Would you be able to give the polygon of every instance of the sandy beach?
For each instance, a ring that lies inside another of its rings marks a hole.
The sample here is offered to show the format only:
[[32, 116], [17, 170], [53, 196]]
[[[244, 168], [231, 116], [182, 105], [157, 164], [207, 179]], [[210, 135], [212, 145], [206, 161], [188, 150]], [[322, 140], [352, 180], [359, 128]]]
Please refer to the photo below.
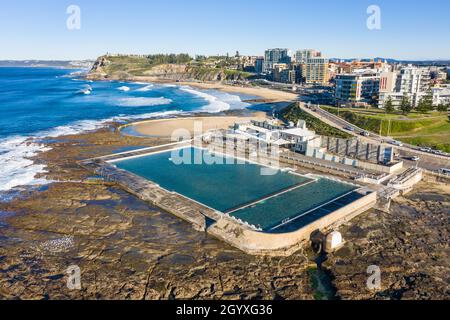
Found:
[[204, 117], [177, 118], [171, 119], [165, 119], [151, 120], [134, 123], [130, 125], [121, 128], [125, 134], [132, 134], [133, 131], [140, 136], [159, 137], [171, 137], [176, 130], [187, 130], [192, 136], [195, 135], [202, 134], [210, 130], [217, 129], [226, 129], [235, 123], [240, 121], [257, 120], [263, 120], [267, 118], [266, 114], [262, 112], [255, 112], [254, 116], [226, 116]]
[[132, 78], [131, 81], [147, 82], [160, 83], [168, 83], [183, 86], [190, 86], [202, 89], [211, 89], [218, 90], [230, 93], [240, 93], [257, 96], [270, 101], [271, 102], [283, 102], [297, 100], [298, 96], [297, 94], [276, 90], [265, 88], [255, 87], [235, 86], [227, 85], [217, 82], [212, 83], [200, 82], [192, 82], [186, 81], [176, 82], [168, 80], [162, 80], [155, 77], [138, 76]]

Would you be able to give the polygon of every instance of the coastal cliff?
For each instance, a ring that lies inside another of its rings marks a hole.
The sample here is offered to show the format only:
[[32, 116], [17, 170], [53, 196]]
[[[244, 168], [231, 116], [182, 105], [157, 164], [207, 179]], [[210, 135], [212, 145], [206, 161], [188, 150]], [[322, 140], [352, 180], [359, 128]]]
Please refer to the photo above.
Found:
[[87, 77], [92, 80], [102, 80], [106, 79], [113, 80], [129, 80], [142, 79], [152, 81], [195, 81], [210, 82], [233, 81], [242, 81], [252, 76], [252, 73], [229, 69], [225, 67], [214, 67], [193, 61], [183, 61], [183, 63], [169, 63], [161, 62], [166, 59], [160, 59], [156, 62], [149, 57], [137, 56], [102, 56], [97, 59]]

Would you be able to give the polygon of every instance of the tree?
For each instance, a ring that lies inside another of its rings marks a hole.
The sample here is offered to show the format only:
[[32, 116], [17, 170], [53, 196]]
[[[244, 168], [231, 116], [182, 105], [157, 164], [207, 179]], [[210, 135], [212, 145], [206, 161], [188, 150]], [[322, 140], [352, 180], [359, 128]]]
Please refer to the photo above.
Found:
[[421, 98], [418, 105], [417, 110], [419, 113], [423, 113], [423, 114], [427, 113], [433, 109], [433, 100], [431, 90], [427, 95]]
[[390, 113], [388, 114], [394, 113], [395, 109], [393, 105], [392, 98], [390, 97], [389, 96], [385, 104], [385, 109], [386, 113]]
[[441, 104], [437, 106], [437, 111], [441, 113], [447, 112], [450, 108], [450, 105]]
[[409, 101], [409, 97], [405, 94], [402, 99], [400, 109], [404, 115], [405, 115], [409, 114], [412, 110], [413, 108], [411, 102]]

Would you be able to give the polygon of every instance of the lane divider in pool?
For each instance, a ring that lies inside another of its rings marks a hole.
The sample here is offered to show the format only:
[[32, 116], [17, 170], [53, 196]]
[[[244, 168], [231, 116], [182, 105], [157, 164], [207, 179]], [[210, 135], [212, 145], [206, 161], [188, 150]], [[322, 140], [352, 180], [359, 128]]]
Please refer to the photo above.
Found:
[[270, 229], [269, 231], [273, 231], [296, 220], [297, 220], [311, 213], [328, 205], [335, 202], [340, 199], [345, 197], [355, 192], [355, 190], [353, 190], [349, 192], [330, 201], [326, 203], [316, 207], [291, 219], [282, 220], [284, 221], [280, 224]]
[[312, 183], [316, 183], [318, 181], [314, 179], [312, 179], [307, 181], [297, 184], [294, 186], [286, 188], [280, 191], [275, 192], [255, 201], [250, 202], [235, 208], [233, 208], [225, 212], [225, 214], [229, 215], [233, 213], [247, 208], [252, 207], [260, 203], [287, 193], [295, 190], [308, 185]]

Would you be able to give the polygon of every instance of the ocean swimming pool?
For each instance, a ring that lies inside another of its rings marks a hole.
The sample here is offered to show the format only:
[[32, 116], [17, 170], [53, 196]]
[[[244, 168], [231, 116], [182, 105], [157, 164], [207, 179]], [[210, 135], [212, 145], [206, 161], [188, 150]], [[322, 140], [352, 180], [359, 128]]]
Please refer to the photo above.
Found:
[[[328, 208], [333, 205], [340, 206], [338, 200], [347, 198], [358, 188], [354, 185], [319, 177], [302, 176], [295, 173], [280, 170], [271, 175], [261, 175], [265, 167], [259, 164], [241, 161], [231, 157], [220, 154], [212, 154], [206, 149], [189, 147], [180, 149], [120, 160], [112, 162], [115, 166], [151, 181], [168, 191], [175, 192], [216, 210], [268, 232], [278, 232], [286, 229], [286, 226], [295, 224], [301, 226], [309, 221], [314, 215], [318, 218], [326, 214]], [[216, 164], [208, 164], [198, 159], [215, 159]], [[181, 157], [186, 160], [184, 164], [178, 164], [176, 160]]]

